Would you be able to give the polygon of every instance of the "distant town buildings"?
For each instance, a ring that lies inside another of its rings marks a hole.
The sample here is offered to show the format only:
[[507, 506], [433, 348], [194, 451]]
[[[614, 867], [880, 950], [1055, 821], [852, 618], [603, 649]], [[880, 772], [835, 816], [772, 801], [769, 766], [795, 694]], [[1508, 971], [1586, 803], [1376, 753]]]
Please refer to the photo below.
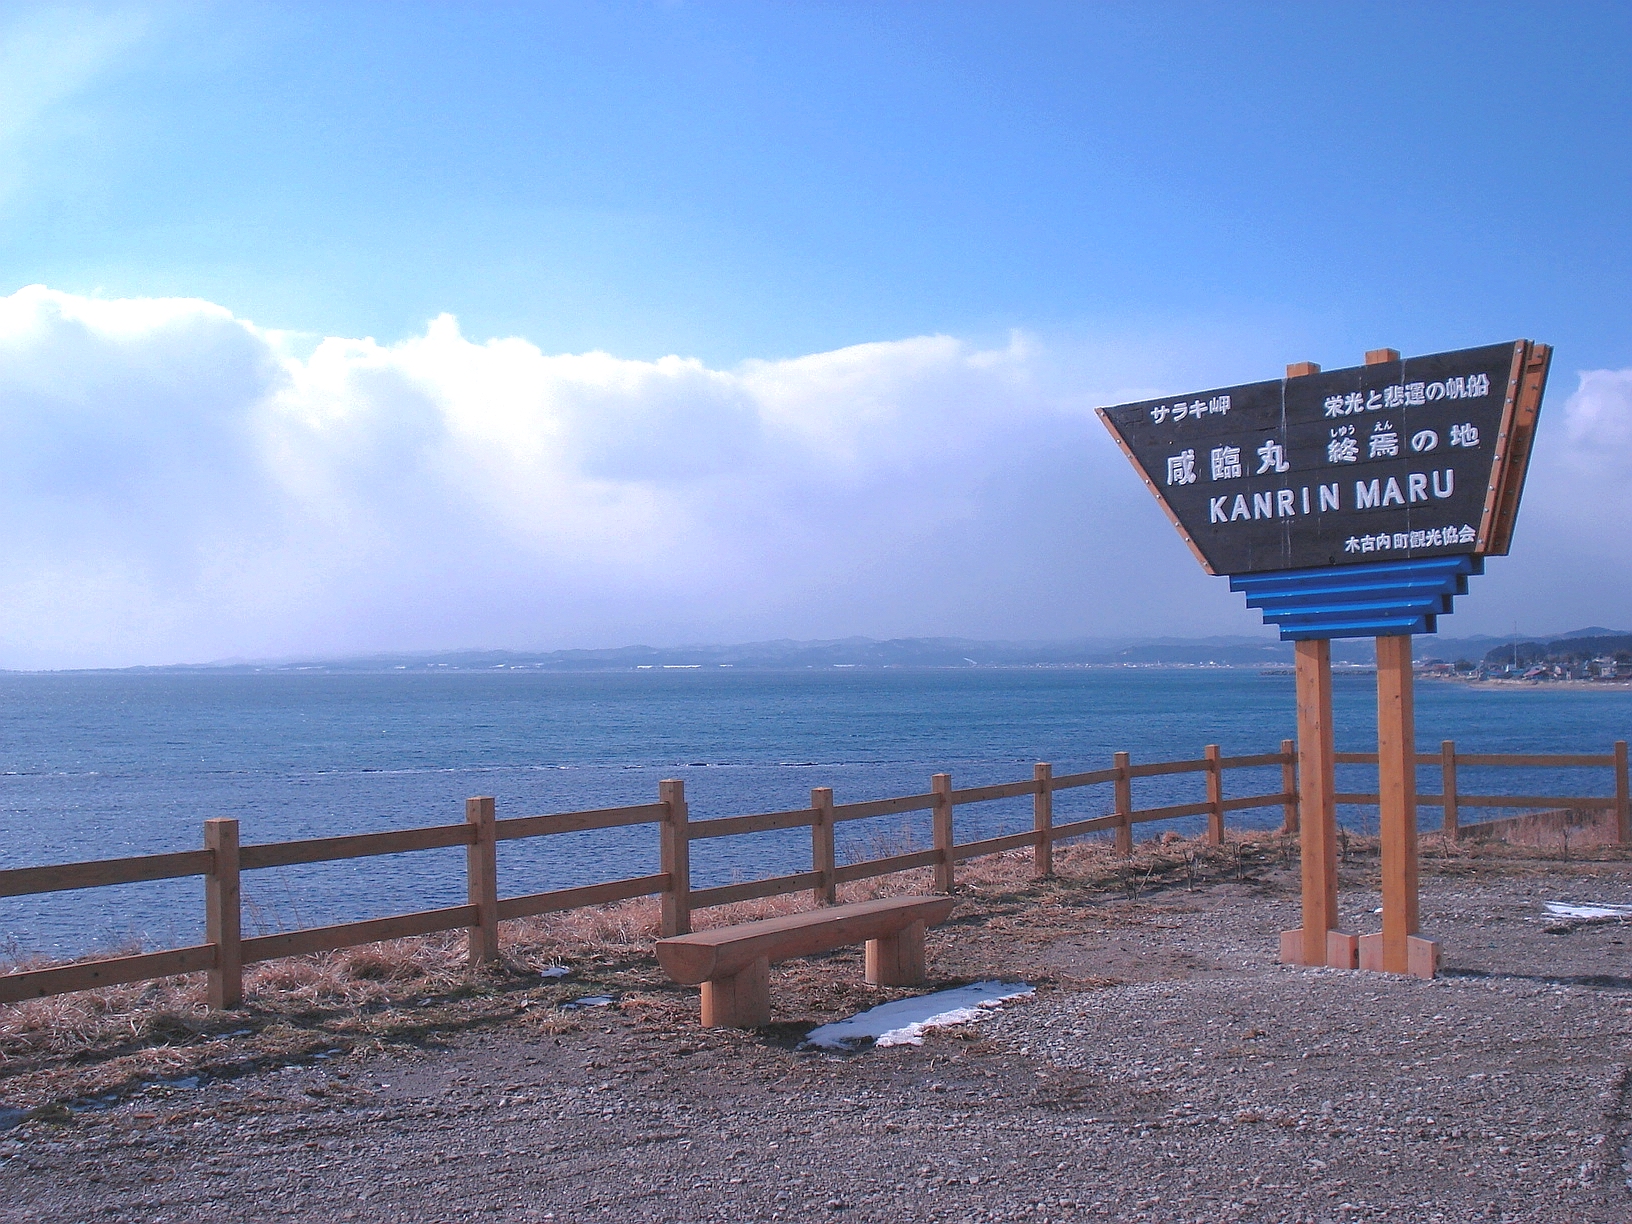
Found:
[[1480, 662], [1460, 658], [1454, 662], [1426, 657], [1417, 663], [1418, 674], [1428, 677], [1484, 679], [1518, 679], [1530, 681], [1626, 681], [1632, 678], [1632, 634], [1607, 634], [1600, 636], [1579, 636], [1544, 642], [1517, 640], [1489, 650]]

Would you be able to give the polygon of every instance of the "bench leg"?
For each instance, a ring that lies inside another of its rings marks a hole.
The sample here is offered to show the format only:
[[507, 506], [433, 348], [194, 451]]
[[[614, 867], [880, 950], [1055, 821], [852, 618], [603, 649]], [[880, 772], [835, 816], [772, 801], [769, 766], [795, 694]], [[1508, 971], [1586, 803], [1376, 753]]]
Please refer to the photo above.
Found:
[[770, 1022], [769, 961], [762, 957], [734, 976], [703, 982], [701, 989], [701, 1022], [703, 1027], [726, 1027], [749, 1028], [764, 1026]]
[[891, 937], [867, 941], [865, 948], [865, 973], [867, 982], [876, 985], [905, 986], [921, 984], [925, 978], [925, 946], [926, 924], [919, 920]]

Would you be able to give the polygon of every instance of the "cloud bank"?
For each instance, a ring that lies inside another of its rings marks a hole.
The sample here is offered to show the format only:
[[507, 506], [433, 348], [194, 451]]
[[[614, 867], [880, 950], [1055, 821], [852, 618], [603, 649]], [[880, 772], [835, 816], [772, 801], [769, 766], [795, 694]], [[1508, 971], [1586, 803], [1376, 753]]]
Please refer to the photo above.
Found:
[[[304, 337], [261, 328], [203, 300], [96, 300], [30, 286], [0, 303], [0, 666], [80, 666], [475, 646], [537, 648], [797, 636], [944, 634], [1021, 638], [1133, 632], [1250, 632], [1256, 619], [1196, 567], [1094, 420], [1091, 406], [1147, 393], [1154, 373], [1113, 352], [1058, 352], [1020, 335], [995, 348], [932, 335], [720, 370], [678, 356], [640, 362], [598, 353], [549, 356], [521, 338], [472, 342], [447, 315], [403, 343]], [[1549, 591], [1563, 621], [1612, 618], [1631, 588], [1632, 371], [1586, 373], [1541, 443], [1516, 554], [1539, 519], [1548, 543], [1506, 583]]]

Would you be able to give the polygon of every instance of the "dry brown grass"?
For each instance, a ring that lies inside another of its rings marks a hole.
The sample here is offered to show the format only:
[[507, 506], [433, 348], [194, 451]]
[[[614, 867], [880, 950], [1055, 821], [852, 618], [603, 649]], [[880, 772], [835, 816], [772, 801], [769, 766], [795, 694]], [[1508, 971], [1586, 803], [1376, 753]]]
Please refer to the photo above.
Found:
[[[467, 965], [463, 932], [404, 939], [254, 965], [245, 974], [246, 1004], [238, 1013], [215, 1013], [206, 1006], [203, 975], [191, 975], [0, 1006], [0, 1092], [10, 1101], [51, 1095], [52, 1084], [102, 1089], [233, 1060], [240, 1064], [302, 1058], [324, 1049], [431, 1040], [437, 1032], [528, 1017], [542, 1032], [569, 1032], [579, 1021], [558, 1006], [584, 994], [615, 993], [630, 1008], [661, 1019], [695, 1005], [690, 994], [665, 982], [652, 957], [661, 908], [654, 897], [504, 923], [498, 963], [477, 968]], [[1086, 839], [1056, 848], [1054, 878], [1036, 881], [1029, 850], [989, 856], [957, 865], [958, 894], [990, 923], [1048, 926], [1059, 904], [1082, 905], [1098, 894], [1129, 898], [1297, 865], [1297, 839], [1270, 832], [1231, 833], [1222, 847], [1170, 833], [1137, 844], [1132, 858], [1116, 856], [1109, 839]], [[1424, 873], [1523, 870], [1529, 862], [1558, 859], [1557, 850], [1474, 842], [1450, 843], [1430, 834], [1421, 843]], [[809, 891], [695, 911], [694, 925], [705, 928], [811, 909], [816, 902]], [[840, 901], [931, 891], [934, 877], [928, 868], [843, 885]], [[1378, 839], [1345, 834], [1341, 853], [1350, 870], [1375, 871]], [[1589, 870], [1593, 860], [1627, 861], [1632, 847], [1587, 847], [1573, 857]], [[556, 964], [572, 966], [567, 979], [540, 976]]]
[[[495, 981], [523, 981], [554, 965], [611, 964], [649, 956], [658, 931], [660, 904], [655, 896], [504, 923], [501, 929], [501, 965], [475, 971], [466, 964], [464, 934], [456, 932], [389, 941], [321, 954], [283, 959], [249, 967], [245, 973], [246, 1010], [235, 1018], [208, 1011], [202, 974], [187, 975], [0, 1006], [0, 1074], [18, 1060], [47, 1053], [70, 1057], [99, 1049], [176, 1045], [242, 1026], [245, 1016], [299, 1018], [403, 1005], [428, 996], [447, 997], [492, 986]], [[1164, 879], [1183, 862], [1182, 853], [1219, 854], [1181, 839], [1143, 843], [1130, 861], [1115, 856], [1108, 841], [1087, 840], [1055, 849], [1056, 876], [1083, 887], [1120, 889], [1136, 874], [1148, 885]], [[1024, 891], [1033, 882], [1029, 850], [975, 859], [957, 866], [958, 889], [965, 894], [1005, 895]], [[694, 926], [705, 929], [814, 908], [811, 892], [801, 892], [694, 911]], [[933, 872], [926, 868], [845, 884], [838, 891], [841, 902], [926, 892], [933, 887]]]
[[[446, 1000], [528, 983], [550, 966], [573, 964], [575, 983], [594, 979], [594, 969], [650, 958], [659, 923], [659, 899], [651, 897], [504, 923], [500, 933], [501, 963], [476, 970], [467, 965], [463, 932], [447, 932], [262, 963], [245, 969], [246, 1008], [235, 1014], [212, 1013], [207, 1006], [203, 974], [186, 975], [0, 1006], [0, 1077], [39, 1063], [43, 1057], [75, 1059], [186, 1046], [252, 1025], [257, 1032], [281, 1023], [332, 1028], [334, 1019], [418, 1005], [420, 1000]], [[813, 895], [804, 892], [696, 911], [697, 927], [725, 925], [812, 908]], [[1022, 886], [1029, 875], [1029, 857], [1011, 855], [962, 865], [962, 877], [973, 888]], [[928, 891], [933, 880], [926, 869], [848, 884], [839, 889], [841, 901]], [[43, 967], [48, 961], [13, 958], [7, 968]], [[104, 950], [99, 955], [135, 952], [137, 947]], [[581, 993], [581, 987], [562, 985], [563, 993]]]

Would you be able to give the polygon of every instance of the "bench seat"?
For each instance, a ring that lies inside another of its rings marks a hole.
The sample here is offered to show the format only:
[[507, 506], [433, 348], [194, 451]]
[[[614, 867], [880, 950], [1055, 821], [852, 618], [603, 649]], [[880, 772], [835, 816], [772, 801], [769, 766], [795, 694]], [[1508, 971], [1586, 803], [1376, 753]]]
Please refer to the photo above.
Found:
[[702, 1022], [705, 1027], [756, 1027], [769, 1023], [769, 967], [772, 963], [861, 943], [866, 945], [866, 981], [879, 985], [915, 985], [923, 982], [926, 928], [949, 918], [955, 901], [949, 897], [913, 896], [874, 899], [661, 939], [657, 943], [658, 960], [665, 973], [676, 983], [702, 985]]

